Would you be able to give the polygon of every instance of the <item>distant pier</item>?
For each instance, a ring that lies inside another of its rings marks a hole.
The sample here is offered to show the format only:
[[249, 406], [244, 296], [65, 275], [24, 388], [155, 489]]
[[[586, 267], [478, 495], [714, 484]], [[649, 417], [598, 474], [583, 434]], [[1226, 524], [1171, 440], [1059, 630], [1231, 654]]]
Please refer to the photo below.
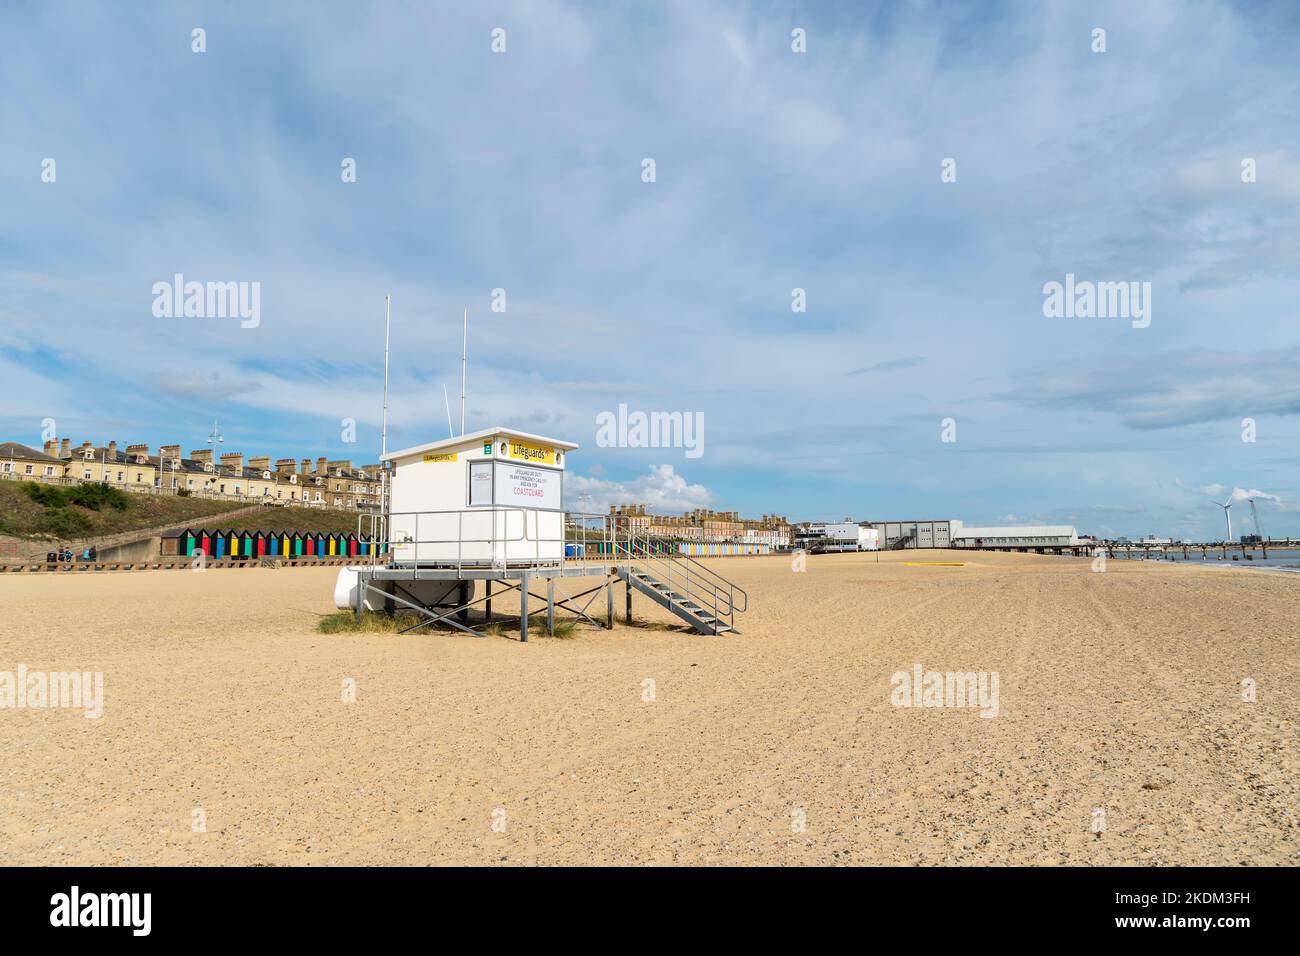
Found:
[[1129, 543], [1125, 545], [1098, 543], [1071, 545], [952, 545], [950, 550], [1049, 554], [1080, 557], [1095, 557], [1100, 552], [1111, 558], [1173, 559], [1181, 554], [1182, 560], [1190, 560], [1198, 556], [1203, 560], [1217, 559], [1255, 560], [1257, 554], [1261, 560], [1268, 560], [1268, 549], [1283, 550], [1300, 548], [1300, 539], [1288, 538], [1249, 543], [1233, 542], [1215, 542], [1156, 544]]

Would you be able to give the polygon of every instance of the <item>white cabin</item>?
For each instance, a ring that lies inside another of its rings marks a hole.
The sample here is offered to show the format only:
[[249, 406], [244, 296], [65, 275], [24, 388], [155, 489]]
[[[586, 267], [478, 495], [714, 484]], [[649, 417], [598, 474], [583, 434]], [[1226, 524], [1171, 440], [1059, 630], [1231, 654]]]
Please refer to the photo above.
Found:
[[392, 463], [388, 535], [393, 561], [399, 565], [432, 567], [459, 566], [502, 567], [510, 565], [548, 564], [564, 560], [563, 481], [567, 454], [577, 448], [576, 444], [501, 427], [497, 427], [389, 453], [382, 460]]

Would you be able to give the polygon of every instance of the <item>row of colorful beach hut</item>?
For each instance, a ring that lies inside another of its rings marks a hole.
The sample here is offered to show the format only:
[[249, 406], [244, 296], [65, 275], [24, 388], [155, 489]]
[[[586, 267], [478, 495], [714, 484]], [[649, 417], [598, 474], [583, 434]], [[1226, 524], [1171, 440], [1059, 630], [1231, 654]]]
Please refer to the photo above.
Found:
[[387, 549], [385, 544], [372, 542], [370, 538], [353, 534], [341, 534], [193, 529], [186, 529], [162, 538], [162, 553], [183, 556], [205, 555], [215, 560], [249, 560], [264, 557], [277, 557], [285, 559], [312, 559], [370, 557], [372, 553], [382, 555]]
[[[627, 544], [620, 542], [616, 548], [610, 541], [594, 540], [582, 541], [568, 541], [565, 546], [565, 557], [583, 558], [588, 557], [602, 557], [617, 553], [620, 557], [626, 554]], [[638, 541], [635, 545], [635, 553], [642, 554], [667, 555], [675, 552], [675, 542], [654, 539], [647, 541]]]
[[[765, 543], [747, 542], [695, 542], [651, 539], [647, 541], [638, 541], [635, 546], [637, 554], [669, 555], [676, 554], [694, 556], [730, 556], [771, 554], [771, 546]], [[616, 549], [607, 541], [572, 542], [566, 543], [566, 557], [590, 557], [603, 556], [615, 551], [620, 555], [625, 554], [626, 545], [620, 543]]]
[[683, 541], [678, 543], [678, 553], [690, 556], [722, 556], [763, 555], [771, 553], [771, 547], [768, 543], [748, 542], [695, 542]]

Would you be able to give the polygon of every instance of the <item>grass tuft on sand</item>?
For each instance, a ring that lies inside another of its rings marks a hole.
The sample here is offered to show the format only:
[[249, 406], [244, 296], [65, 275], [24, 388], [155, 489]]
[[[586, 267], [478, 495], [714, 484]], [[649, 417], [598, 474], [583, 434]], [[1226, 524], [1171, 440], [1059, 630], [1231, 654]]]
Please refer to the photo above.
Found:
[[[321, 617], [317, 624], [318, 632], [327, 634], [346, 633], [396, 633], [423, 620], [422, 616], [412, 612], [402, 612], [392, 615], [369, 611], [363, 612], [362, 618], [358, 623], [354, 610], [341, 610]], [[577, 637], [577, 621], [572, 619], [556, 619], [554, 627], [554, 638], [567, 640]], [[518, 634], [517, 626], [508, 626], [502, 622], [495, 621], [488, 624], [480, 633], [495, 637], [509, 637]], [[544, 620], [530, 622], [530, 635], [548, 637]], [[434, 630], [452, 630], [432, 624]]]
[[317, 630], [321, 633], [331, 634], [338, 633], [396, 633], [420, 621], [421, 617], [413, 612], [390, 615], [364, 610], [361, 620], [357, 621], [354, 610], [341, 610], [321, 617], [317, 625]]
[[[571, 619], [563, 619], [557, 618], [554, 623], [554, 632], [553, 636], [557, 639], [573, 639], [576, 635], [577, 620]], [[546, 637], [552, 636], [547, 633], [545, 620], [530, 623], [530, 634]]]

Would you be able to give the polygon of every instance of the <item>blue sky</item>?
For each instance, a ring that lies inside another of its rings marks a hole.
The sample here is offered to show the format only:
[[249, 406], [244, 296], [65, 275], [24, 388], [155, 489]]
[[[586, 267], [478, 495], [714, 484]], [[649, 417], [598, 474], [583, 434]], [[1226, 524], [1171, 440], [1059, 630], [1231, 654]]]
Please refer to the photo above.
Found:
[[[458, 391], [460, 312], [472, 312], [469, 428], [503, 424], [579, 442], [568, 490], [595, 502], [644, 500], [663, 511], [702, 506], [803, 518], [960, 517], [968, 523], [1067, 522], [1097, 534], [1217, 535], [1231, 489], [1259, 492], [1265, 532], [1300, 534], [1300, 315], [1299, 19], [1291, 4], [1119, 3], [1001, 5], [761, 3], [570, 4], [536, 1], [513, 4], [18, 3], [0, 11], [0, 436], [39, 445], [43, 418], [71, 439], [199, 446], [217, 418], [231, 450], [281, 456], [378, 457], [384, 293], [393, 293], [392, 447], [446, 436], [442, 386]], [[1043, 316], [1043, 286], [1070, 273], [1092, 281], [1151, 282], [1151, 323]], [[260, 282], [261, 320], [154, 318], [152, 286], [178, 273], [191, 280]], [[619, 407], [704, 414], [704, 451], [596, 447], [596, 415]], [[791, 312], [791, 289], [806, 289], [807, 312]], [[791, 52], [793, 28], [807, 30], [807, 53]], [[956, 442], [941, 442], [941, 419], [956, 420]], [[494, 288], [506, 289], [506, 312], [489, 311]], [[343, 158], [356, 159], [357, 182], [341, 181]], [[489, 49], [494, 27], [506, 29], [506, 52]], [[206, 53], [191, 52], [193, 28], [206, 30]], [[941, 182], [940, 163], [955, 158], [956, 182]], [[343, 442], [344, 418], [357, 420], [357, 443]], [[1106, 29], [1106, 53], [1091, 51], [1095, 27]], [[41, 182], [43, 159], [56, 160], [56, 182]], [[656, 160], [656, 182], [642, 182], [643, 158]], [[1255, 419], [1256, 441], [1242, 442], [1242, 419]], [[1256, 182], [1241, 182], [1244, 158], [1255, 160]]]

